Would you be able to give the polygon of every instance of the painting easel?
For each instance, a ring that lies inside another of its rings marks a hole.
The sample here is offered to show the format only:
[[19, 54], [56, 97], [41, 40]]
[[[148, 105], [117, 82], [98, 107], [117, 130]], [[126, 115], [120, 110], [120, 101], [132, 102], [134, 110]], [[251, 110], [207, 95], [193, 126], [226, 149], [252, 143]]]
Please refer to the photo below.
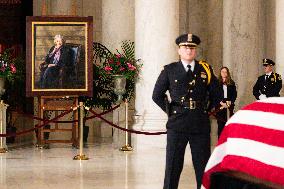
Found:
[[[78, 122], [72, 122], [74, 123], [69, 123], [71, 124], [71, 128], [60, 128], [58, 124], [59, 123], [52, 123], [55, 124], [54, 128], [45, 128], [43, 127], [38, 129], [37, 140], [38, 145], [41, 146], [52, 143], [71, 143], [73, 147], [77, 147], [78, 145], [79, 134], [78, 129]], [[44, 117], [44, 111], [55, 111], [55, 116], [59, 116], [58, 111], [66, 111], [70, 110], [70, 108], [78, 107], [78, 96], [72, 96], [68, 98], [65, 98], [61, 96], [39, 96], [38, 99], [38, 117], [43, 119]], [[53, 140], [45, 139], [44, 137], [44, 133], [51, 133], [54, 132], [71, 132], [72, 136], [70, 140]], [[73, 112], [73, 120], [78, 120], [78, 111], [76, 110], [74, 111]], [[39, 121], [39, 124], [43, 124], [43, 121]]]

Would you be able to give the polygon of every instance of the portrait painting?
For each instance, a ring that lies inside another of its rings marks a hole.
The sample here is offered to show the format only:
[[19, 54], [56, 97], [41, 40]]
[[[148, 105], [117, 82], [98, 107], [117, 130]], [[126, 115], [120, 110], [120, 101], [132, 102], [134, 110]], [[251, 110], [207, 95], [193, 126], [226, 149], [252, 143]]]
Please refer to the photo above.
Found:
[[55, 96], [78, 95], [83, 95], [90, 96], [92, 92], [92, 37], [93, 33], [92, 24], [92, 17], [27, 17], [27, 49], [26, 58], [27, 62], [26, 69], [26, 76], [27, 96]]

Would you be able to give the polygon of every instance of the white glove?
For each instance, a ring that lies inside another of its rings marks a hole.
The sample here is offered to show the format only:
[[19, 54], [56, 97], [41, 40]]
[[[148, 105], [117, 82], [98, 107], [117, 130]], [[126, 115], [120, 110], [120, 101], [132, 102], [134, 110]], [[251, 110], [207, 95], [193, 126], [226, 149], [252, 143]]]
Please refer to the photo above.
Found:
[[265, 96], [267, 95], [262, 94], [259, 96], [260, 101], [261, 100], [268, 98]]

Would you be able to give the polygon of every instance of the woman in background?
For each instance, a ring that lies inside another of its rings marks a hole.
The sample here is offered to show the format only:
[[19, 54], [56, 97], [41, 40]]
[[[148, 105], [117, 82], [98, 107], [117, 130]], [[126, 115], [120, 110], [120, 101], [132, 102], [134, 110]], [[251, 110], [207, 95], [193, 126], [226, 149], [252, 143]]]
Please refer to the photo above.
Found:
[[216, 116], [218, 125], [218, 138], [219, 138], [224, 127], [228, 119], [227, 114], [227, 109], [228, 107], [230, 114], [230, 118], [233, 114], [234, 110], [234, 103], [236, 99], [237, 95], [236, 87], [235, 83], [232, 79], [228, 68], [226, 67], [222, 67], [219, 74], [218, 81], [217, 92], [214, 105], [217, 110]]

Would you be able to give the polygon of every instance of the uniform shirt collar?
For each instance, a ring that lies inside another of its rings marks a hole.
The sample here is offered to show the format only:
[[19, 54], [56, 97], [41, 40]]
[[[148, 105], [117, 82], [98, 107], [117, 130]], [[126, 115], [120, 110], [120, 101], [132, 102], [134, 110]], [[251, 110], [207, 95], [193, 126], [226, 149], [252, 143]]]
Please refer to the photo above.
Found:
[[270, 76], [272, 73], [273, 72], [269, 72], [269, 73], [264, 74]]
[[[184, 68], [186, 71], [187, 72], [189, 68], [187, 67], [188, 63], [184, 62], [186, 61], [181, 60], [182, 63]], [[194, 60], [188, 65], [191, 65], [191, 71], [193, 72], [195, 65], [195, 60]]]

